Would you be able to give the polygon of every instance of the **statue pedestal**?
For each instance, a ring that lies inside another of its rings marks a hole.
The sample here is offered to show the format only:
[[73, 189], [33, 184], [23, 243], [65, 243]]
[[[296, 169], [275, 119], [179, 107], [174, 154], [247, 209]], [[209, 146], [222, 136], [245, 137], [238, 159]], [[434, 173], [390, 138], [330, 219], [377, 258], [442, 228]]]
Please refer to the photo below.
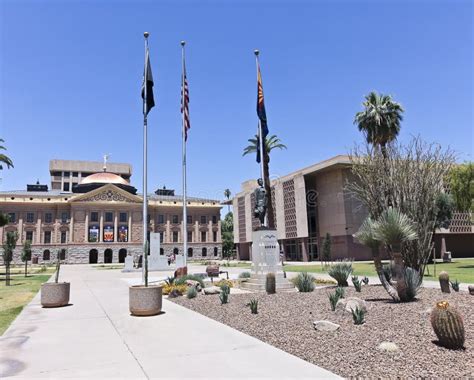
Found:
[[268, 229], [253, 231], [252, 240], [252, 273], [249, 280], [241, 283], [241, 288], [256, 291], [265, 291], [266, 274], [270, 273], [274, 273], [276, 278], [276, 287], [277, 291], [293, 291], [294, 287], [283, 275], [282, 265], [280, 261], [280, 253], [276, 230]]

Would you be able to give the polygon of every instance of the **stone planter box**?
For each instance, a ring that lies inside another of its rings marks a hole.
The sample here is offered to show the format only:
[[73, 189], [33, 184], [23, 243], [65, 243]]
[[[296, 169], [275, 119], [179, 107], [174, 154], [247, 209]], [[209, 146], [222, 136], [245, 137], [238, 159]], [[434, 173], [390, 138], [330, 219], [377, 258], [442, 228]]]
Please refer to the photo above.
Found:
[[48, 308], [65, 306], [69, 304], [70, 292], [70, 282], [62, 282], [58, 283], [52, 282], [42, 284], [41, 289], [41, 302], [42, 306]]
[[132, 315], [137, 316], [151, 316], [156, 315], [160, 313], [162, 308], [162, 287], [155, 285], [146, 287], [142, 285], [138, 285], [129, 287], [129, 308]]

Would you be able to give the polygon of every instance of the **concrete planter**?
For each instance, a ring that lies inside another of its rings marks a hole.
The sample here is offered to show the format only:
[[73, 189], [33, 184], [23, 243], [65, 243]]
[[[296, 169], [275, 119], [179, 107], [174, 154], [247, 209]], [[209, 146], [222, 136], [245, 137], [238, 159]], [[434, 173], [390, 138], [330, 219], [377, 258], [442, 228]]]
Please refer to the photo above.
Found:
[[132, 315], [137, 316], [149, 316], [156, 315], [160, 313], [162, 308], [162, 287], [154, 285], [146, 287], [141, 285], [129, 287], [129, 308]]
[[56, 282], [50, 282], [42, 284], [41, 289], [41, 302], [42, 306], [48, 308], [65, 306], [69, 304], [70, 292], [70, 283], [68, 282], [54, 283]]

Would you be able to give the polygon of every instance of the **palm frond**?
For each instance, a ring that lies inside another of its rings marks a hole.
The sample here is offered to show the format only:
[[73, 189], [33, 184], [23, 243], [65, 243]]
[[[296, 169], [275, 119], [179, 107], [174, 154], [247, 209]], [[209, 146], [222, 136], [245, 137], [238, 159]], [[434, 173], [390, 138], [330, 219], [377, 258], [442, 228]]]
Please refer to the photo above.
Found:
[[408, 216], [404, 214], [397, 209], [393, 208], [389, 208], [383, 212], [375, 224], [374, 235], [376, 239], [383, 242], [388, 245], [395, 245], [397, 246], [403, 243], [417, 239], [417, 234], [413, 223]]

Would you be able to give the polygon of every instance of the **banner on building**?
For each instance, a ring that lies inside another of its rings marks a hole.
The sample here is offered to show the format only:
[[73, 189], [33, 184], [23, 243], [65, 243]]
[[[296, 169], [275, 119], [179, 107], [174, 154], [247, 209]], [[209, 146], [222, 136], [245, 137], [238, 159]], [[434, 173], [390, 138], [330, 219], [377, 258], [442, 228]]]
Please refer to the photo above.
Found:
[[99, 230], [98, 226], [91, 226], [89, 229], [89, 242], [98, 242], [99, 240]]
[[103, 241], [106, 242], [113, 242], [114, 240], [114, 228], [111, 226], [106, 226], [104, 227], [103, 236]]
[[119, 228], [118, 237], [118, 241], [121, 242], [128, 242], [128, 227], [126, 226], [120, 226]]

